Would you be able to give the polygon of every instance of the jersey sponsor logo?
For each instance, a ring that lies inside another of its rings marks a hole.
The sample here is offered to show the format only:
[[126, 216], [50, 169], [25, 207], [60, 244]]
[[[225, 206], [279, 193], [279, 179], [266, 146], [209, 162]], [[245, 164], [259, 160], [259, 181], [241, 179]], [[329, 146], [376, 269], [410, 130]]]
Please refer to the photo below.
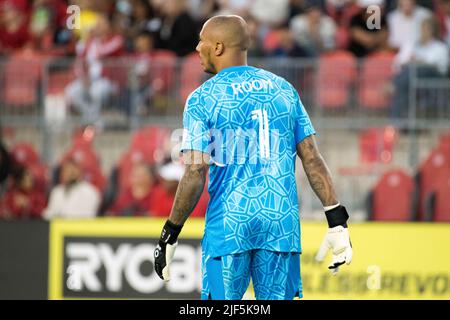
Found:
[[231, 83], [231, 86], [233, 90], [233, 94], [235, 95], [261, 91], [267, 93], [268, 89], [272, 89], [275, 87], [270, 79], [266, 80], [264, 79], [258, 80], [260, 79], [256, 79], [251, 81], [235, 82]]

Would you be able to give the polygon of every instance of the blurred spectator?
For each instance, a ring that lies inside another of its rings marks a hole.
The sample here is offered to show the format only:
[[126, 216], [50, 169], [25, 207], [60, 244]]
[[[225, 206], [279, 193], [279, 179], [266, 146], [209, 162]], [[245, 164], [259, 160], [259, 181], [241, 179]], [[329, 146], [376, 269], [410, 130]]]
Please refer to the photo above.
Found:
[[71, 33], [66, 27], [67, 4], [62, 0], [34, 0], [30, 24], [31, 44], [33, 49], [50, 54], [62, 54], [72, 53], [74, 47]]
[[[184, 166], [177, 163], [171, 162], [161, 167], [159, 171], [159, 175], [161, 180], [161, 184], [155, 188], [153, 196], [156, 201], [153, 211], [153, 215], [156, 216], [168, 217], [171, 211], [178, 185], [184, 173]], [[192, 216], [204, 216], [206, 211], [207, 204], [206, 197], [202, 196], [191, 215]]]
[[220, 0], [216, 1], [219, 7], [219, 9], [212, 14], [214, 15], [228, 15], [232, 14], [237, 15], [244, 16], [248, 15], [252, 0]]
[[1, 7], [0, 30], [0, 53], [7, 54], [15, 50], [23, 48], [30, 40], [29, 27], [29, 6], [27, 0], [5, 0], [0, 3]]
[[161, 28], [158, 34], [157, 43], [157, 48], [170, 50], [174, 52], [179, 56], [184, 56], [194, 51], [198, 41], [198, 30], [197, 25], [193, 18], [187, 13], [186, 0], [166, 0], [163, 4], [162, 9], [163, 19]]
[[250, 45], [248, 51], [248, 56], [251, 57], [261, 57], [265, 55], [264, 49], [261, 38], [260, 29], [259, 23], [254, 19], [250, 16], [246, 18], [246, 20], [250, 36]]
[[161, 27], [161, 18], [156, 15], [155, 11], [148, 0], [130, 0], [131, 8], [131, 12], [130, 23], [125, 32], [127, 39], [132, 41], [140, 34], [145, 31], [152, 33], [158, 33]]
[[[304, 13], [305, 9], [305, 2], [308, 0], [290, 0], [289, 7], [289, 16], [288, 20], [290, 21], [292, 18], [296, 16]], [[317, 0], [320, 2], [321, 8], [322, 9], [324, 9], [324, 0]]]
[[253, 0], [250, 7], [249, 12], [257, 21], [263, 25], [274, 27], [278, 27], [286, 23], [288, 19], [289, 15], [289, 0]]
[[[367, 55], [387, 48], [388, 33], [386, 21], [384, 13], [381, 11], [381, 18], [377, 21], [376, 19], [369, 21], [374, 13], [368, 10], [369, 5], [376, 5], [382, 8], [384, 1], [368, 0], [359, 1], [361, 7], [360, 11], [350, 20], [350, 40], [349, 49], [356, 57], [363, 57]], [[375, 25], [378, 21], [380, 25]]]
[[[162, 79], [152, 74], [152, 67], [162, 68], [157, 71], [163, 70], [165, 66], [159, 65], [154, 65], [153, 61], [154, 57], [154, 36], [149, 31], [142, 31], [134, 40], [134, 49], [135, 53], [134, 62], [134, 70], [137, 80], [136, 91], [130, 93], [132, 104], [135, 108], [136, 114], [141, 115], [146, 115], [148, 110], [148, 106], [152, 105], [152, 100], [154, 96], [160, 94], [166, 85]], [[131, 110], [127, 110], [127, 114], [130, 115]], [[158, 69], [153, 68], [153, 72]]]
[[299, 46], [296, 42], [290, 28], [282, 26], [273, 31], [275, 40], [274, 47], [268, 49], [270, 50], [266, 52], [268, 56], [277, 57], [307, 57], [310, 53], [303, 48]]
[[181, 164], [169, 163], [160, 168], [158, 173], [161, 180], [161, 184], [154, 190], [154, 196], [157, 200], [157, 204], [153, 211], [153, 215], [158, 216], [168, 216], [170, 214], [178, 185], [184, 172], [184, 168]]
[[109, 18], [105, 15], [99, 15], [97, 19], [96, 26], [88, 39], [80, 41], [77, 45], [77, 57], [78, 61], [77, 75], [77, 79], [70, 83], [66, 89], [66, 94], [71, 104], [81, 113], [84, 124], [93, 124], [97, 125], [101, 128], [102, 125], [100, 115], [102, 106], [107, 102], [114, 90], [114, 83], [105, 76], [108, 66], [104, 66], [105, 60], [110, 57], [115, 57], [120, 55], [123, 51], [124, 42], [122, 36], [113, 32]]
[[214, 0], [188, 0], [188, 11], [191, 16], [197, 21], [201, 23], [203, 23], [208, 18], [213, 15], [213, 13], [217, 11], [219, 7], [218, 1]]
[[444, 16], [444, 19], [445, 31], [443, 32], [445, 37], [444, 38], [447, 45], [448, 46], [450, 46], [450, 0], [443, 0], [442, 4]]
[[44, 212], [44, 217], [47, 219], [60, 218], [91, 218], [96, 216], [100, 203], [100, 195], [97, 189], [90, 183], [82, 179], [83, 174], [81, 169], [75, 160], [70, 158], [62, 164], [61, 173], [61, 182], [51, 191], [48, 205]]
[[323, 14], [319, 0], [308, 0], [305, 6], [305, 13], [293, 17], [290, 23], [290, 27], [296, 42], [307, 54], [307, 56], [316, 56], [328, 50], [334, 49], [335, 43], [335, 38], [336, 26], [333, 20], [329, 17]]
[[[11, 165], [11, 158], [5, 146], [3, 145], [1, 137], [1, 131], [0, 133], [0, 194], [2, 190], [2, 185], [7, 178], [10, 171]], [[0, 129], [1, 130], [1, 126]]]
[[155, 179], [151, 168], [147, 164], [141, 163], [136, 163], [132, 169], [130, 179], [130, 187], [125, 190], [121, 193], [116, 201], [108, 211], [108, 215], [121, 216], [151, 216], [153, 208], [157, 205], [159, 206], [160, 199], [156, 198], [153, 192]]
[[8, 217], [17, 219], [30, 218], [41, 218], [44, 209], [46, 205], [46, 201], [44, 193], [36, 188], [32, 173], [25, 166], [16, 166], [12, 171], [11, 176], [12, 184], [5, 195], [5, 210]]
[[389, 34], [389, 45], [394, 48], [399, 50], [399, 59], [401, 59], [403, 63], [410, 60], [411, 49], [416, 45], [419, 40], [421, 26], [423, 21], [432, 15], [431, 11], [417, 5], [415, 0], [398, 0], [397, 9], [388, 14], [387, 19]]
[[[437, 20], [433, 17], [425, 19], [422, 23], [420, 39], [418, 44], [413, 49], [409, 60], [405, 63], [401, 64], [401, 69], [394, 79], [395, 92], [393, 100], [392, 113], [394, 117], [399, 117], [404, 115], [408, 108], [409, 88], [412, 74], [419, 78], [440, 78], [446, 75], [448, 71], [449, 61], [449, 49], [444, 43], [439, 40], [439, 26]], [[416, 69], [411, 71], [411, 66]]]

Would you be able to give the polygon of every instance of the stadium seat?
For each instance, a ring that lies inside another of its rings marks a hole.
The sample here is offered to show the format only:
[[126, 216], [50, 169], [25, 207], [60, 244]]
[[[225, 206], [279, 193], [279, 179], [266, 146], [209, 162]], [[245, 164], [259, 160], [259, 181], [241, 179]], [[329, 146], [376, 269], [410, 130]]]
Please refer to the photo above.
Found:
[[16, 107], [24, 107], [37, 105], [38, 99], [38, 90], [41, 73], [46, 57], [29, 51], [23, 53], [21, 52], [10, 56], [6, 62], [4, 73], [3, 102], [8, 105]]
[[436, 185], [436, 189], [434, 193], [433, 209], [432, 213], [431, 220], [435, 222], [450, 222], [450, 169], [443, 174], [437, 177]]
[[149, 126], [138, 129], [133, 133], [129, 149], [132, 151], [139, 151], [144, 153], [143, 158], [147, 159], [152, 163], [156, 162], [160, 160], [158, 150], [162, 150], [170, 139], [171, 131], [169, 128], [161, 126]]
[[130, 61], [130, 57], [124, 56], [123, 57], [111, 59], [105, 59], [103, 62], [104, 69], [103, 70], [103, 75], [107, 78], [116, 86], [120, 88], [124, 88], [128, 85], [129, 81], [129, 76], [130, 70], [133, 65]]
[[364, 59], [360, 76], [358, 96], [359, 103], [362, 107], [372, 109], [380, 109], [389, 107], [390, 99], [388, 95], [383, 93], [386, 89], [385, 87], [391, 83], [393, 75], [393, 61], [395, 57], [394, 53], [387, 51], [372, 54]]
[[441, 134], [439, 140], [439, 149], [441, 149], [447, 156], [450, 160], [450, 131], [448, 131]]
[[427, 199], [429, 195], [436, 191], [439, 181], [439, 177], [443, 176], [450, 168], [450, 157], [440, 148], [435, 148], [430, 154], [424, 162], [420, 165], [417, 176], [417, 181], [419, 193], [419, 202], [417, 214], [419, 220], [426, 220], [426, 209]]
[[37, 152], [32, 144], [27, 142], [21, 142], [14, 144], [10, 149], [10, 155], [11, 153], [13, 159], [18, 163], [25, 165], [30, 165], [35, 164], [40, 162], [40, 158]]
[[316, 87], [317, 102], [320, 107], [331, 109], [342, 108], [346, 106], [349, 103], [351, 86], [355, 80], [356, 76], [356, 66], [357, 62], [355, 57], [350, 52], [344, 51], [336, 51], [322, 55], [319, 59], [319, 63]]
[[15, 163], [19, 164], [28, 168], [31, 172], [34, 178], [37, 189], [38, 188], [44, 191], [47, 186], [49, 180], [48, 175], [48, 167], [42, 163], [40, 157], [35, 149], [33, 145], [27, 142], [19, 142], [12, 146], [10, 150], [10, 153]]
[[160, 126], [149, 126], [138, 129], [133, 133], [129, 147], [127, 151], [122, 156], [111, 176], [115, 175], [113, 180], [109, 179], [116, 185], [111, 187], [110, 193], [115, 194], [127, 188], [129, 184], [129, 177], [134, 164], [141, 162], [151, 165], [158, 163], [164, 160], [164, 149], [170, 137], [171, 132], [168, 128]]
[[49, 72], [47, 80], [48, 80], [47, 85], [47, 94], [55, 95], [64, 94], [65, 88], [66, 88], [68, 84], [75, 80], [75, 74], [72, 68], [64, 71]]
[[200, 61], [197, 51], [186, 56], [182, 62], [181, 66], [180, 79], [180, 98], [183, 104], [191, 92], [195, 90], [199, 86], [200, 86], [205, 75], [200, 63]]
[[392, 161], [394, 144], [396, 140], [396, 129], [390, 126], [380, 128], [372, 128], [366, 129], [361, 132], [359, 136], [360, 150], [360, 163], [389, 163]]
[[160, 80], [163, 86], [161, 91], [165, 92], [169, 91], [172, 85], [174, 80], [174, 76], [177, 64], [177, 55], [170, 50], [155, 50], [152, 56], [151, 70], [150, 75], [152, 81]]
[[77, 163], [79, 164], [84, 174], [84, 178], [95, 186], [101, 191], [105, 188], [106, 182], [105, 178], [102, 172], [99, 159], [95, 152], [89, 144], [74, 144], [65, 152], [61, 158], [60, 164], [57, 169], [57, 177], [59, 180], [59, 171], [61, 164], [69, 159], [73, 159]]
[[381, 221], [409, 221], [413, 219], [414, 215], [414, 206], [413, 202], [414, 188], [414, 181], [407, 173], [399, 169], [394, 169], [384, 173], [376, 185], [371, 193], [371, 199], [369, 209], [369, 216], [370, 220]]

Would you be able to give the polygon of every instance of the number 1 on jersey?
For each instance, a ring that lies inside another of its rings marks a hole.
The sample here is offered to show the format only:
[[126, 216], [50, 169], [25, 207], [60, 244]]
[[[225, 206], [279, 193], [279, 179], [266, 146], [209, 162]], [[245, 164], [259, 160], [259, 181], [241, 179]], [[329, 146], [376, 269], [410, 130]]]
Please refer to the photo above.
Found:
[[258, 110], [254, 110], [250, 113], [252, 114], [252, 119], [257, 120], [259, 123], [259, 138], [260, 154], [261, 158], [270, 158], [270, 149], [269, 130], [267, 112], [267, 110], [266, 110], [256, 109]]

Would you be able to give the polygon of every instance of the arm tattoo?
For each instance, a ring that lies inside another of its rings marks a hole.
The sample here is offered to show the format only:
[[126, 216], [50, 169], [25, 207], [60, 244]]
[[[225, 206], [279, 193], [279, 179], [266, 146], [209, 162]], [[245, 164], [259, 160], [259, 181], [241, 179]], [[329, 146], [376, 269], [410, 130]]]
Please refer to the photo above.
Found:
[[297, 145], [297, 152], [302, 161], [303, 166], [311, 186], [314, 191], [324, 206], [330, 206], [338, 203], [336, 194], [331, 177], [331, 174], [323, 158], [317, 148], [314, 137], [310, 136]]
[[183, 225], [194, 209], [198, 202], [203, 191], [206, 178], [207, 166], [203, 164], [192, 164], [190, 165], [186, 165], [186, 170], [178, 186], [174, 202], [169, 219], [173, 223], [179, 225]]

